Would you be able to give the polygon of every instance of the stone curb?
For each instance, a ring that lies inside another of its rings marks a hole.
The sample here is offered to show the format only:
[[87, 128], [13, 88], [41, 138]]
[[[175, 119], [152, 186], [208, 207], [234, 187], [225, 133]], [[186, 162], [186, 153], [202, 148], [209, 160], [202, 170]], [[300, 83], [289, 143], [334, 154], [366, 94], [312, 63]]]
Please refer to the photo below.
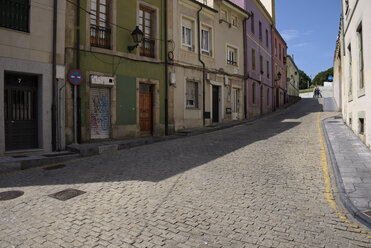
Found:
[[334, 117], [329, 117], [325, 119], [323, 119], [321, 124], [323, 132], [325, 136], [326, 141], [334, 172], [336, 183], [338, 187], [339, 191], [340, 198], [343, 204], [352, 215], [359, 221], [370, 229], [371, 229], [371, 219], [368, 217], [357, 208], [352, 202], [349, 198], [347, 193], [345, 192], [345, 188], [343, 182], [337, 162], [335, 156], [326, 128], [325, 122], [328, 118], [329, 119]]

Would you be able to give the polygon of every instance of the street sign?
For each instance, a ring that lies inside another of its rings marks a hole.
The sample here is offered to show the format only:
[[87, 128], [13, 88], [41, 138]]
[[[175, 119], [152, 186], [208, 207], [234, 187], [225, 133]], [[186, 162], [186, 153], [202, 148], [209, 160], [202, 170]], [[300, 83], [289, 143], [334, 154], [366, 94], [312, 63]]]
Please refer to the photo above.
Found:
[[74, 85], [78, 85], [82, 83], [83, 77], [81, 71], [76, 69], [73, 69], [69, 71], [68, 75], [68, 79], [70, 83]]
[[333, 80], [333, 76], [329, 75], [331, 76], [328, 76], [328, 80], [331, 81]]

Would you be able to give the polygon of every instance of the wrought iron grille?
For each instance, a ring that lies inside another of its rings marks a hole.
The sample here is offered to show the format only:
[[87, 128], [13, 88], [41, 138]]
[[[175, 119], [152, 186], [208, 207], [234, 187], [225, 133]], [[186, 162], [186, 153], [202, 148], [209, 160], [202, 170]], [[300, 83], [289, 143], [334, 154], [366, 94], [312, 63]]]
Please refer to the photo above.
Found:
[[29, 32], [29, 13], [30, 7], [29, 0], [0, 0], [0, 27], [3, 27], [16, 30], [25, 32]]
[[90, 42], [91, 46], [105, 48], [110, 49], [111, 47], [111, 29], [109, 28], [104, 27], [100, 27], [93, 25], [91, 25], [90, 30]]
[[140, 55], [143, 56], [150, 57], [154, 58], [155, 56], [155, 41], [154, 39], [144, 38], [140, 44]]

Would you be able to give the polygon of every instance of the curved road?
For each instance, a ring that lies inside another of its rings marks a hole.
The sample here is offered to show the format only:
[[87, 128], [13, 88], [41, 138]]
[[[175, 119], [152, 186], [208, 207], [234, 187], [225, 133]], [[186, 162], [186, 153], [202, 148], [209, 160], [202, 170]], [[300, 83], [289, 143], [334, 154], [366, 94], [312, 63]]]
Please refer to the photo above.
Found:
[[[324, 177], [320, 139], [317, 120], [321, 107], [315, 99], [305, 99], [285, 111], [253, 123], [202, 135], [174, 140], [117, 152], [109, 155], [98, 156], [67, 163], [66, 167], [53, 170], [35, 169], [12, 175], [0, 175], [0, 191], [15, 189], [25, 191], [24, 196], [8, 201], [0, 201], [0, 247], [205, 247], [371, 247], [371, 233], [347, 214], [340, 204], [326, 198], [326, 185]], [[49, 195], [68, 188], [81, 190], [87, 193], [65, 201], [54, 199]], [[334, 115], [330, 113], [321, 113], [321, 118]]]

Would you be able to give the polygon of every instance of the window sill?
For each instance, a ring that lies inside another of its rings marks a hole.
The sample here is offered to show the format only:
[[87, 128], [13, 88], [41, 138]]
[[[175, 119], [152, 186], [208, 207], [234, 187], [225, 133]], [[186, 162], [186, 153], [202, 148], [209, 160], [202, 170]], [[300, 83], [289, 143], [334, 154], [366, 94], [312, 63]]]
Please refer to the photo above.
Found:
[[189, 110], [200, 110], [200, 108], [192, 107], [187, 107], [184, 109]]

